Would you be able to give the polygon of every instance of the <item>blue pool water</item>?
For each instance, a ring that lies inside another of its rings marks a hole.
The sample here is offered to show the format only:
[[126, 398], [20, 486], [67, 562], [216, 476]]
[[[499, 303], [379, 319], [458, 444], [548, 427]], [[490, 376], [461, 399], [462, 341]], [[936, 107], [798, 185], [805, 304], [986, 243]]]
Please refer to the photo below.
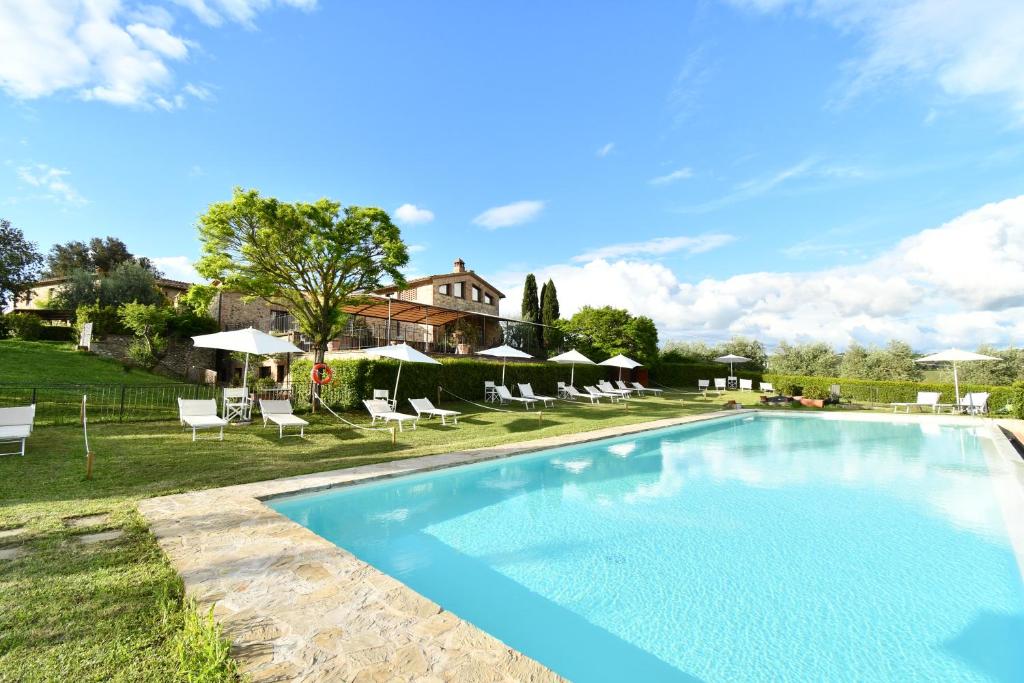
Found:
[[581, 681], [1024, 681], [1024, 588], [986, 465], [983, 442], [969, 428], [763, 415], [719, 420], [271, 502], [273, 508], [566, 677]]

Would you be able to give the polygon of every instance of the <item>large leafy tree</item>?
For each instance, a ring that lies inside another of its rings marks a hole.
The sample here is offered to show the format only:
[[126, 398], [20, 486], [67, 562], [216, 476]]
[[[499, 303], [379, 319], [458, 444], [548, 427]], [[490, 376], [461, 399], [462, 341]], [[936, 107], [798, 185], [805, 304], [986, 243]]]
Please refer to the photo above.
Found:
[[833, 377], [838, 376], [841, 357], [829, 344], [821, 342], [792, 344], [785, 342], [780, 342], [771, 358], [771, 371], [782, 374]]
[[646, 316], [633, 317], [627, 310], [607, 306], [602, 308], [584, 307], [569, 319], [559, 321], [558, 326], [580, 351], [598, 361], [622, 353], [646, 365], [652, 364], [658, 358], [658, 342], [656, 325]]
[[562, 343], [562, 335], [559, 329], [554, 326], [556, 321], [560, 319], [560, 313], [557, 292], [553, 280], [549, 279], [543, 286], [541, 292], [541, 321], [545, 326], [543, 334], [545, 347], [549, 349], [557, 348]]
[[747, 369], [764, 370], [767, 366], [767, 353], [764, 344], [757, 340], [739, 336], [735, 336], [720, 346], [721, 353], [715, 355], [718, 357], [731, 354], [750, 358], [750, 361], [741, 366]]
[[911, 347], [904, 342], [893, 340], [885, 347], [873, 347], [867, 348], [855, 343], [851, 344], [843, 354], [839, 370], [840, 376], [856, 379], [881, 380], [900, 380], [919, 381], [923, 375], [921, 366], [914, 361], [915, 355]]
[[105, 276], [111, 274], [120, 264], [134, 262], [150, 271], [158, 278], [161, 274], [149, 258], [136, 256], [129, 251], [126, 244], [118, 238], [109, 236], [105, 238], [93, 237], [88, 243], [81, 241], [71, 241], [53, 246], [47, 256], [47, 275], [51, 277], [71, 277], [72, 273], [83, 270]]
[[525, 278], [521, 309], [521, 317], [525, 322], [537, 323], [541, 322], [540, 308], [537, 284], [534, 274], [530, 273]]
[[72, 271], [67, 275], [67, 279], [59, 288], [55, 296], [55, 302], [60, 308], [75, 311], [79, 306], [93, 304], [116, 307], [129, 303], [150, 304], [162, 304], [166, 299], [157, 286], [155, 274], [133, 259], [118, 264], [107, 277], [97, 277], [93, 271], [82, 269]]
[[406, 283], [400, 269], [408, 263], [408, 252], [399, 229], [384, 210], [372, 207], [347, 206], [325, 198], [312, 203], [288, 203], [260, 195], [258, 191], [236, 188], [231, 200], [211, 205], [198, 224], [203, 255], [196, 265], [201, 275], [248, 296], [286, 302], [304, 334], [313, 342], [316, 362], [322, 362], [328, 342], [342, 332], [346, 319], [344, 307], [358, 302], [368, 291], [381, 287], [387, 279], [401, 287]]
[[0, 312], [13, 303], [37, 280], [43, 259], [37, 248], [36, 244], [26, 239], [22, 231], [12, 225], [8, 220], [0, 219]]

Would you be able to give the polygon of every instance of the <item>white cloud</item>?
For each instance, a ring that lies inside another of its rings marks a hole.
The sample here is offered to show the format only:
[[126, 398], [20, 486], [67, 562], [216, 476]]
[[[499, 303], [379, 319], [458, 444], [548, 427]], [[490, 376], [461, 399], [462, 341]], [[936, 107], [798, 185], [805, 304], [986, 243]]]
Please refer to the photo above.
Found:
[[889, 80], [906, 77], [930, 79], [951, 96], [994, 96], [1003, 98], [1024, 117], [1024, 43], [1019, 39], [1024, 33], [1024, 4], [1017, 0], [841, 0], [731, 0], [735, 4], [768, 13], [790, 7], [800, 14], [830, 22], [841, 30], [862, 34], [867, 54], [852, 64], [852, 77], [845, 97], [854, 97]]
[[[176, 91], [171, 65], [188, 59], [194, 43], [173, 32], [173, 16], [166, 9], [151, 5], [128, 7], [117, 0], [5, 0], [0, 6], [0, 87], [12, 97], [29, 100], [68, 91], [85, 100], [96, 100], [119, 105], [154, 106], [169, 110], [182, 108], [189, 96], [205, 100], [206, 89], [187, 85], [182, 91]], [[212, 19], [222, 12], [231, 19], [249, 25], [256, 13], [271, 6], [270, 0], [219, 0], [210, 6], [200, 0], [186, 4], [202, 19]], [[280, 4], [309, 8], [315, 4], [307, 0], [280, 0]]]
[[681, 251], [691, 254], [704, 253], [736, 240], [732, 235], [711, 233], [692, 237], [688, 236], [665, 237], [655, 238], [641, 242], [615, 244], [589, 250], [572, 258], [576, 262], [585, 262], [600, 259], [620, 258], [627, 256], [658, 256]]
[[400, 222], [408, 224], [427, 223], [433, 221], [435, 217], [434, 213], [428, 209], [422, 208], [410, 203], [406, 203], [398, 207], [394, 212], [396, 217]]
[[663, 185], [672, 183], [679, 180], [688, 179], [693, 177], [693, 170], [687, 167], [684, 167], [676, 170], [664, 175], [653, 178], [648, 182], [653, 185]]
[[251, 28], [256, 15], [274, 5], [282, 5], [310, 11], [316, 7], [316, 0], [279, 0], [275, 2], [271, 0], [173, 0], [178, 4], [189, 9], [203, 22], [211, 26], [220, 26], [226, 19]]
[[[721, 279], [686, 282], [664, 264], [636, 258], [597, 258], [584, 263], [560, 264], [534, 270], [538, 278], [557, 282], [562, 313], [570, 315], [584, 305], [614, 305], [654, 318], [664, 339], [679, 337], [723, 338], [738, 333], [771, 340], [823, 340], [843, 347], [852, 340], [873, 344], [900, 337], [922, 351], [952, 345], [970, 348], [982, 342], [1009, 343], [1024, 336], [1024, 216], [1024, 195], [969, 211], [943, 225], [906, 237], [881, 256], [856, 265], [802, 273], [774, 271], [747, 273]], [[519, 301], [523, 272], [501, 277], [510, 301]]]
[[596, 155], [598, 157], [603, 158], [609, 155], [613, 150], [615, 146], [613, 142], [609, 142], [597, 150]]
[[163, 272], [166, 278], [196, 283], [205, 282], [204, 278], [200, 276], [193, 266], [193, 260], [185, 256], [168, 256], [164, 257], [150, 257], [150, 259], [159, 270]]
[[407, 247], [407, 251], [411, 254], [415, 254], [424, 252], [428, 249], [426, 245], [418, 244], [408, 244]]
[[55, 168], [45, 164], [34, 164], [17, 168], [17, 175], [21, 181], [43, 192], [42, 198], [74, 205], [80, 205], [88, 202], [66, 179], [71, 173], [65, 169]]
[[545, 202], [538, 200], [525, 200], [488, 209], [473, 219], [474, 223], [489, 229], [494, 229], [522, 224], [535, 219], [541, 212], [545, 206]]
[[728, 205], [766, 195], [785, 183], [808, 175], [817, 164], [816, 160], [808, 158], [803, 160], [796, 164], [771, 174], [749, 179], [736, 185], [733, 191], [720, 197], [697, 205], [684, 208], [684, 212], [700, 213], [715, 210]]

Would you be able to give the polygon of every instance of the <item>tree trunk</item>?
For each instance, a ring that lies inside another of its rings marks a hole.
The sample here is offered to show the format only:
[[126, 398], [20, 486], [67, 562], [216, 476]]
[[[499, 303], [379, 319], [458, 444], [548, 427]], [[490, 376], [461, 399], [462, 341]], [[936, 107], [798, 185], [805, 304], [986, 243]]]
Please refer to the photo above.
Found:
[[[311, 381], [310, 385], [311, 389], [311, 395], [310, 399], [312, 412], [317, 413], [318, 403], [317, 399], [321, 397], [321, 388], [319, 384]], [[314, 348], [314, 365], [325, 362], [325, 345], [318, 342]]]

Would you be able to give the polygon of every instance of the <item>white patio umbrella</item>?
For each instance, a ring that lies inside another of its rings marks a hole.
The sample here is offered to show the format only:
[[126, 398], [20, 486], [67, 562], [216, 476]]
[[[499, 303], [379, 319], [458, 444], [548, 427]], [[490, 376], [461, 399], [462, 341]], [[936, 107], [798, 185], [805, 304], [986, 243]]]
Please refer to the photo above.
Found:
[[642, 366], [642, 364], [621, 354], [619, 354], [597, 364], [604, 366], [616, 367], [619, 368], [619, 380], [621, 380], [622, 369], [633, 369]]
[[571, 370], [570, 385], [574, 385], [574, 372], [575, 364], [595, 364], [593, 361], [574, 349], [553, 357], [549, 359], [550, 361], [565, 364], [571, 364]]
[[919, 363], [947, 362], [951, 362], [953, 370], [955, 394], [954, 403], [959, 403], [960, 399], [957, 366], [957, 362], [984, 361], [997, 361], [1002, 359], [985, 355], [953, 348], [914, 360]]
[[744, 363], [752, 360], [749, 358], [732, 354], [728, 354], [714, 359], [716, 362], [723, 363], [728, 363], [730, 366], [730, 376], [734, 375], [733, 365], [736, 363]]
[[436, 364], [441, 364], [435, 359], [430, 357], [407, 345], [405, 342], [401, 344], [370, 348], [365, 350], [366, 355], [374, 355], [380, 357], [385, 357], [399, 360], [399, 366], [394, 387], [393, 400], [397, 402], [398, 396], [397, 392], [401, 373], [402, 366], [404, 362], [414, 362]]
[[502, 376], [501, 384], [504, 385], [505, 381], [505, 371], [508, 358], [532, 358], [531, 355], [507, 345], [496, 347], [478, 352], [479, 354], [503, 359]]
[[245, 363], [243, 373], [243, 386], [247, 386], [247, 376], [249, 361], [249, 354], [264, 355], [282, 353], [303, 353], [302, 350], [284, 338], [271, 335], [251, 327], [249, 328], [203, 335], [193, 336], [194, 346], [201, 348], [210, 348], [245, 353]]

